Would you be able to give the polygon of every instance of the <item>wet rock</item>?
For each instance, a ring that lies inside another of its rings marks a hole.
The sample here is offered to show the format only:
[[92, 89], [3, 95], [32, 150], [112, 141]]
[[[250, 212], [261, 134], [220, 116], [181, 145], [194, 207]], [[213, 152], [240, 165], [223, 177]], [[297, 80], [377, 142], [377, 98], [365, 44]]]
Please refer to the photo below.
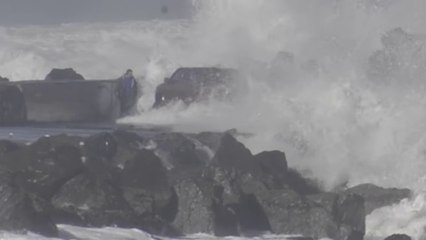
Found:
[[36, 196], [26, 193], [18, 186], [14, 182], [14, 174], [4, 169], [0, 169], [0, 229], [8, 231], [31, 231], [45, 236], [54, 237], [58, 235], [58, 231], [50, 216], [49, 204], [43, 199], [41, 199]]
[[214, 181], [217, 185], [216, 189], [220, 190], [216, 195], [216, 205], [224, 211], [225, 209], [228, 215], [227, 219], [231, 219], [235, 218], [239, 233], [245, 235], [251, 235], [256, 232], [257, 234], [271, 230], [268, 220], [262, 208], [257, 199], [258, 194], [262, 194], [266, 189], [265, 185], [262, 181], [262, 172], [260, 166], [251, 153], [246, 147], [229, 134], [224, 134], [221, 140], [214, 157], [209, 165], [205, 170], [203, 174]]
[[357, 194], [361, 196], [365, 199], [365, 211], [367, 215], [376, 209], [386, 206], [399, 203], [403, 199], [411, 197], [412, 193], [410, 189], [385, 188], [379, 187], [375, 185], [371, 184], [362, 184], [348, 189], [343, 193], [348, 194]]
[[336, 237], [339, 229], [338, 225], [329, 211], [321, 205], [317, 205], [303, 199], [300, 195], [293, 191], [289, 190], [271, 190], [261, 195], [258, 195], [259, 202], [268, 217], [272, 232], [279, 234], [291, 234], [302, 235], [306, 237], [311, 237], [315, 239], [324, 238], [328, 237], [332, 238]]
[[301, 235], [305, 237], [310, 237], [314, 239], [324, 238], [341, 239], [363, 239], [365, 231], [365, 224], [364, 203], [362, 197], [355, 195], [341, 197], [334, 193], [322, 193], [314, 195], [309, 195], [305, 197], [288, 188], [287, 190], [270, 190], [256, 196], [270, 223], [272, 232], [279, 234], [290, 234]]
[[55, 208], [55, 219], [57, 223], [61, 223], [95, 227], [110, 226], [114, 225], [124, 227], [134, 227], [138, 226], [137, 216], [123, 197], [120, 188], [116, 186], [113, 181], [105, 179], [99, 179], [87, 172], [85, 172], [75, 177], [62, 186], [60, 190], [53, 196], [52, 203]]
[[0, 159], [6, 154], [19, 150], [22, 147], [18, 144], [7, 140], [0, 140]]
[[229, 206], [235, 211], [240, 232], [244, 235], [248, 236], [253, 235], [261, 235], [261, 234], [272, 230], [268, 217], [263, 208], [259, 202], [255, 194], [251, 193], [247, 194], [245, 193], [240, 194], [238, 204]]
[[0, 85], [0, 125], [16, 125], [24, 123], [27, 115], [25, 101], [24, 96], [21, 91], [17, 86], [7, 85]]
[[[299, 235], [309, 238], [362, 239], [365, 232], [365, 219], [364, 198], [352, 189], [338, 193], [324, 193], [312, 182], [296, 171], [288, 168], [284, 153], [276, 151], [263, 152], [255, 156], [229, 133], [196, 135], [175, 133], [147, 134], [142, 137], [134, 133], [118, 131], [111, 133], [100, 133], [87, 138], [61, 136], [45, 137], [28, 146], [15, 146], [9, 142], [0, 142], [0, 155], [6, 156], [0, 161], [0, 166], [6, 167], [14, 176], [12, 182], [25, 194], [38, 197], [44, 201], [51, 200], [53, 211], [46, 211], [48, 217], [53, 215], [55, 222], [86, 226], [113, 226], [136, 228], [155, 234], [176, 236], [201, 232], [212, 233], [218, 236], [249, 236], [260, 235], [266, 232]], [[44, 209], [49, 209], [49, 204], [41, 204]]]
[[167, 174], [171, 184], [176, 183], [184, 179], [198, 175], [208, 163], [210, 161], [212, 153], [210, 153], [208, 148], [196, 139], [189, 135], [178, 133], [163, 133], [165, 134], [160, 134], [153, 139], [153, 143], [155, 144], [155, 154], [161, 158], [163, 165], [167, 168], [168, 172]]
[[266, 152], [262, 152], [254, 156], [256, 161], [260, 166], [264, 175], [268, 179], [267, 184], [270, 188], [283, 188], [286, 181], [286, 177], [288, 169], [287, 164], [286, 158], [284, 153], [279, 151], [268, 151]]
[[213, 159], [212, 160], [211, 165], [227, 170], [236, 171], [243, 173], [247, 173], [254, 176], [261, 176], [261, 171], [258, 164], [255, 161], [253, 156], [249, 150], [241, 143], [236, 140], [231, 134], [226, 134], [222, 137], [220, 145], [217, 150]]
[[319, 186], [312, 180], [303, 177], [297, 170], [288, 168], [286, 158], [284, 153], [279, 151], [266, 151], [258, 154], [254, 156], [255, 161], [260, 167], [263, 173], [262, 180], [269, 189], [280, 189], [289, 188], [295, 191], [300, 194], [304, 195], [311, 194], [315, 194], [321, 192]]
[[[198, 141], [210, 149], [212, 153], [210, 154], [214, 155], [214, 153], [216, 153], [218, 149], [221, 144], [222, 139], [225, 134], [229, 134], [228, 133], [216, 132], [202, 132], [198, 134], [195, 137]], [[211, 158], [213, 157], [212, 155]]]
[[[185, 179], [175, 186], [178, 201], [177, 214], [173, 222], [174, 226], [179, 229], [185, 234], [189, 234], [201, 232], [208, 233], [213, 233], [215, 228], [214, 221], [214, 214], [212, 210], [212, 203], [213, 199], [212, 195], [212, 191], [201, 184], [195, 182], [190, 179]], [[209, 183], [207, 186], [211, 186]]]
[[[136, 156], [126, 162], [122, 171], [121, 172], [121, 186], [125, 198], [137, 214], [147, 214], [160, 217], [164, 213], [163, 209], [168, 207], [169, 202], [173, 200], [173, 192], [169, 186], [167, 176], [167, 171], [158, 157], [150, 150], [140, 150]], [[168, 219], [175, 217], [173, 216], [163, 216]]]
[[55, 68], [53, 68], [45, 78], [45, 80], [61, 81], [62, 80], [84, 80], [84, 78], [81, 74], [77, 73], [74, 69], [70, 68], [59, 69]]
[[344, 239], [357, 240], [363, 240], [365, 233], [365, 219], [366, 219], [364, 198], [362, 196], [355, 194], [345, 194], [347, 195], [340, 196], [337, 202], [337, 207], [335, 213], [335, 218], [339, 225], [340, 237], [344, 236]]
[[[67, 138], [64, 136], [59, 136], [55, 138], [44, 137], [32, 144], [21, 148], [17, 150], [6, 153], [0, 162], [1, 166], [15, 174], [14, 182], [28, 192], [43, 198], [48, 199], [67, 181], [78, 174], [82, 170], [81, 153], [79, 149], [73, 146], [59, 143], [60, 139]], [[56, 143], [55, 139], [59, 140]]]
[[320, 187], [318, 185], [314, 180], [307, 178], [303, 177], [297, 170], [293, 169], [289, 169], [287, 173], [286, 182], [287, 185], [293, 190], [302, 195], [315, 194], [320, 193], [321, 191]]
[[410, 240], [413, 239], [409, 236], [405, 234], [394, 234], [392, 235], [387, 237], [383, 240]]
[[[106, 133], [101, 133], [91, 136], [84, 140], [84, 146], [82, 147], [84, 155], [92, 159], [96, 159], [104, 164], [109, 165], [114, 165], [112, 161], [113, 157], [116, 155], [117, 149], [117, 143], [114, 137], [111, 133]], [[97, 163], [100, 164], [102, 163]]]
[[135, 133], [122, 130], [118, 130], [112, 133], [115, 140], [117, 146], [115, 155], [113, 158], [113, 164], [118, 167], [122, 168], [126, 162], [130, 159], [134, 158], [138, 151], [145, 148], [149, 149], [150, 147], [146, 145], [144, 138]]

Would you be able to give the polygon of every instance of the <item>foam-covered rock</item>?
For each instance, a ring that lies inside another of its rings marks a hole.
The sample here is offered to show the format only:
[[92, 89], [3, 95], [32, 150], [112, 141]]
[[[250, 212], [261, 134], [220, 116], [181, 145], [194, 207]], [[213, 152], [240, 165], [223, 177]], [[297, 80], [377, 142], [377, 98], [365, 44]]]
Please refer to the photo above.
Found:
[[14, 174], [7, 170], [0, 168], [0, 229], [8, 231], [30, 231], [51, 237], [54, 237], [58, 235], [58, 231], [51, 217], [49, 203], [42, 199], [32, 194], [27, 193], [20, 188], [14, 181]]
[[365, 199], [365, 210], [367, 215], [371, 213], [375, 209], [390, 205], [399, 203], [403, 199], [411, 197], [412, 193], [409, 189], [385, 188], [380, 187], [372, 184], [363, 184], [352, 187], [346, 190], [345, 193], [353, 194], [357, 194], [361, 196]]

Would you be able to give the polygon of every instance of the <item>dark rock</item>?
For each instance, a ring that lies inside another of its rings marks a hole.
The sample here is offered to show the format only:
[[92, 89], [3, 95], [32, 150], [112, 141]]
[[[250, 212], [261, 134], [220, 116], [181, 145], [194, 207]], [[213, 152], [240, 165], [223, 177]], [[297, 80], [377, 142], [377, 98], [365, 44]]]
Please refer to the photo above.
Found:
[[[123, 131], [118, 131], [111, 133], [100, 133], [87, 138], [64, 136], [43, 137], [29, 146], [21, 146], [5, 141], [0, 141], [0, 167], [10, 172], [10, 186], [15, 186], [40, 214], [48, 221], [52, 215], [56, 223], [98, 227], [111, 226], [138, 228], [153, 234], [172, 236], [202, 232], [213, 233], [218, 236], [252, 236], [270, 232], [281, 234], [301, 235], [307, 238], [329, 238], [347, 240], [361, 240], [365, 233], [365, 207], [364, 199], [356, 188], [337, 193], [323, 193], [313, 182], [294, 170], [288, 168], [284, 153], [276, 151], [264, 152], [253, 156], [249, 150], [229, 133], [215, 134], [206, 133], [196, 135], [175, 133], [147, 134], [142, 137], [137, 134]], [[46, 200], [51, 200], [52, 206]]]
[[403, 199], [410, 198], [412, 194], [411, 190], [407, 189], [388, 188], [388, 189], [376, 186], [372, 184], [362, 184], [348, 189], [343, 193], [348, 194], [357, 194], [361, 196], [365, 199], [365, 208], [366, 216], [376, 209], [398, 203]]
[[[201, 184], [195, 182], [190, 179], [186, 179], [175, 185], [175, 188], [178, 200], [177, 214], [173, 222], [173, 224], [176, 228], [181, 230], [185, 234], [189, 234], [202, 232], [207, 233], [212, 233], [215, 229], [214, 214], [212, 210], [212, 202], [213, 200], [212, 191]], [[206, 185], [212, 187], [211, 183]]]
[[96, 179], [97, 182], [109, 181], [118, 183], [120, 179], [120, 171], [119, 167], [115, 164], [113, 159], [116, 155], [117, 149], [118, 148], [117, 143], [114, 137], [111, 133], [106, 132], [93, 135], [89, 137], [84, 140], [81, 147], [83, 156], [82, 161], [84, 164], [85, 169], [89, 175]]
[[58, 139], [66, 138], [65, 135], [51, 138], [45, 136], [29, 146], [23, 147], [18, 150], [6, 153], [0, 162], [0, 165], [15, 174], [15, 183], [19, 185], [27, 191], [43, 198], [48, 199], [67, 181], [82, 171], [81, 153], [79, 149], [71, 145], [61, 144], [54, 139]]
[[212, 164], [226, 170], [234, 170], [250, 174], [254, 176], [261, 176], [261, 171], [258, 164], [255, 161], [253, 156], [249, 150], [241, 143], [237, 141], [234, 137], [229, 134], [225, 134], [221, 139], [221, 143], [216, 152], [215, 156], [212, 160]]
[[394, 234], [392, 235], [387, 237], [383, 240], [410, 240], [413, 239], [409, 236], [405, 234]]
[[256, 195], [251, 193], [249, 194], [241, 193], [239, 199], [238, 204], [233, 207], [237, 217], [240, 230], [244, 235], [259, 235], [267, 231], [271, 231], [271, 227], [267, 216], [262, 207], [258, 201]]
[[118, 167], [122, 168], [126, 162], [130, 159], [134, 158], [137, 153], [142, 149], [147, 148], [144, 138], [135, 133], [121, 130], [116, 130], [113, 134], [117, 147], [115, 156], [113, 158], [113, 164]]
[[287, 173], [288, 171], [286, 158], [284, 153], [279, 151], [270, 151], [268, 152], [262, 152], [254, 156], [255, 160], [262, 170], [264, 177], [266, 186], [271, 189], [280, 189], [284, 188], [284, 187], [287, 182]]
[[312, 180], [304, 177], [296, 170], [288, 168], [286, 158], [284, 153], [279, 151], [269, 151], [265, 152], [262, 152], [254, 156], [255, 161], [260, 167], [263, 173], [262, 180], [269, 189], [281, 189], [290, 188], [298, 193], [302, 195], [315, 194], [321, 192], [319, 186]]
[[77, 73], [74, 69], [70, 68], [58, 69], [55, 68], [51, 70], [51, 71], [45, 78], [45, 80], [52, 80], [56, 81], [67, 80], [84, 80], [84, 78], [81, 74]]
[[4, 156], [4, 155], [9, 153], [12, 152], [19, 150], [22, 147], [16, 143], [6, 140], [0, 140], [0, 158]]
[[41, 234], [45, 236], [54, 237], [58, 235], [58, 231], [50, 216], [49, 204], [45, 200], [41, 199], [36, 196], [26, 193], [16, 185], [14, 183], [14, 178], [13, 173], [0, 168], [0, 203], [1, 201], [0, 210], [0, 229], [8, 231], [26, 231], [26, 230]]
[[313, 194], [319, 193], [322, 191], [316, 182], [308, 178], [303, 177], [297, 170], [292, 169], [288, 169], [286, 180], [286, 184], [292, 189], [298, 193], [302, 195]]
[[204, 132], [197, 134], [195, 137], [198, 141], [207, 147], [211, 150], [213, 155], [215, 154], [221, 144], [222, 139], [225, 134], [227, 134], [228, 133], [224, 133], [220, 132], [221, 133], [213, 132]]
[[84, 142], [84, 154], [88, 157], [94, 158], [98, 158], [106, 164], [113, 165], [112, 160], [116, 154], [117, 150], [117, 143], [114, 137], [111, 133], [106, 133], [102, 133], [96, 134], [87, 138]]
[[21, 91], [17, 86], [7, 85], [0, 85], [0, 125], [15, 125], [25, 123], [27, 114], [24, 96]]
[[338, 224], [334, 219], [331, 213], [324, 207], [320, 205], [314, 204], [309, 201], [304, 200], [300, 195], [293, 191], [289, 190], [270, 190], [261, 195], [257, 195], [260, 204], [268, 217], [272, 232], [279, 234], [295, 234], [316, 239], [330, 237], [328, 238], [342, 239], [344, 238], [334, 238], [338, 236], [339, 228]]
[[270, 190], [256, 196], [262, 208], [267, 216], [273, 232], [279, 234], [294, 234], [317, 239], [321, 238], [344, 239], [362, 239], [365, 232], [365, 224], [364, 203], [362, 197], [355, 195], [345, 196], [341, 197], [334, 193], [323, 193], [304, 197], [289, 189], [285, 190]]
[[116, 186], [113, 182], [103, 179], [98, 179], [87, 172], [79, 175], [68, 181], [52, 198], [52, 203], [55, 208], [55, 218], [58, 223], [75, 224], [85, 226], [93, 226], [98, 227], [114, 225], [124, 227], [134, 227], [138, 226], [138, 220], [137, 216], [132, 210], [123, 197], [120, 188]]
[[168, 177], [171, 184], [178, 182], [183, 179], [198, 175], [211, 159], [212, 155], [209, 151], [209, 149], [195, 139], [188, 135], [179, 133], [164, 133], [156, 136], [153, 140], [153, 144], [155, 144], [155, 154], [161, 158], [163, 165], [168, 169]]
[[[161, 217], [159, 213], [164, 213], [163, 208], [167, 207], [169, 203], [173, 200], [173, 192], [169, 186], [168, 183], [166, 170], [162, 164], [161, 160], [150, 150], [140, 150], [136, 156], [126, 162], [121, 173], [122, 178], [121, 182], [124, 196], [137, 214], [148, 214]], [[175, 218], [169, 216], [168, 218]]]
[[339, 224], [340, 229], [340, 236], [345, 236], [345, 239], [356, 240], [363, 240], [365, 233], [365, 219], [366, 219], [364, 198], [362, 196], [355, 194], [347, 194], [340, 197], [337, 203], [337, 208], [335, 212], [335, 218]]
[[[221, 189], [220, 194], [216, 194], [217, 209], [222, 211], [226, 210], [228, 220], [235, 218], [238, 229], [238, 233], [245, 235], [250, 235], [257, 234], [271, 230], [269, 222], [262, 208], [257, 199], [258, 194], [262, 194], [266, 189], [265, 184], [261, 181], [262, 175], [261, 169], [248, 149], [229, 134], [224, 134], [218, 147], [215, 155], [211, 162], [204, 172], [204, 176], [210, 178], [219, 186], [215, 189]], [[215, 211], [215, 216], [221, 212]]]

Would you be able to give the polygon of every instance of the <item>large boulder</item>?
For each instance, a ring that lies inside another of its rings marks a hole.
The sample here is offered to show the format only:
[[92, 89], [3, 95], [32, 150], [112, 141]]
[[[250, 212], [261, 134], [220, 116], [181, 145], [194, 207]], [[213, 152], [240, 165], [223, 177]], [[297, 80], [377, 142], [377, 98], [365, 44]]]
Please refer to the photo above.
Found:
[[24, 96], [21, 91], [17, 86], [9, 85], [0, 85], [0, 125], [15, 125], [24, 123], [26, 120], [26, 108]]
[[340, 197], [334, 193], [325, 193], [310, 195], [304, 197], [293, 191], [289, 190], [270, 190], [256, 196], [269, 221], [272, 232], [279, 234], [297, 234], [316, 239], [322, 238], [343, 239], [363, 239], [365, 231], [365, 224], [364, 203], [362, 197], [358, 196], [350, 196]]
[[6, 156], [5, 155], [18, 150], [22, 148], [21, 147], [19, 144], [6, 140], [0, 140], [0, 159], [2, 159]]
[[136, 156], [126, 162], [120, 174], [121, 176], [121, 187], [123, 190], [124, 197], [136, 213], [154, 216], [167, 220], [173, 220], [176, 214], [174, 209], [169, 209], [171, 204], [176, 204], [175, 197], [173, 190], [169, 187], [166, 170], [161, 161], [151, 150], [140, 150]]
[[78, 174], [82, 170], [81, 153], [79, 149], [71, 145], [61, 144], [60, 141], [66, 139], [66, 136], [58, 136], [54, 137], [44, 137], [29, 146], [21, 147], [11, 145], [7, 146], [8, 150], [1, 159], [0, 164], [3, 168], [7, 169], [15, 174], [15, 182], [28, 192], [48, 200], [65, 182]]
[[123, 227], [138, 227], [138, 220], [137, 216], [123, 197], [120, 188], [110, 179], [99, 179], [88, 172], [84, 172], [70, 180], [60, 188], [58, 192], [52, 197], [52, 203], [55, 209], [55, 222], [60, 223], [98, 227], [115, 225]]
[[296, 170], [287, 167], [287, 163], [286, 158], [284, 153], [279, 151], [266, 151], [258, 154], [254, 156], [255, 161], [260, 167], [263, 173], [262, 180], [269, 189], [278, 189], [289, 188], [293, 190], [302, 195], [319, 193], [320, 189], [318, 185], [312, 180], [304, 177]]
[[362, 240], [364, 237], [366, 229], [365, 222], [366, 218], [365, 209], [365, 201], [363, 197], [359, 195], [355, 194], [346, 194], [344, 195], [340, 195], [337, 201], [336, 208], [333, 213], [335, 220], [338, 224], [339, 228], [339, 234], [341, 238], [351, 240]]
[[214, 214], [212, 210], [212, 192], [204, 186], [190, 179], [183, 180], [174, 187], [176, 191], [178, 201], [177, 210], [177, 215], [173, 221], [173, 225], [185, 234], [190, 234], [202, 232], [207, 233], [213, 233], [215, 228], [214, 221]]
[[62, 80], [84, 80], [84, 78], [81, 74], [77, 73], [74, 69], [70, 68], [66, 68], [62, 69], [55, 68], [51, 70], [45, 78], [45, 80], [61, 81]]
[[388, 188], [384, 188], [371, 184], [361, 184], [348, 189], [343, 193], [348, 194], [356, 194], [362, 196], [365, 200], [365, 209], [366, 215], [370, 214], [373, 211], [378, 208], [395, 204], [399, 203], [403, 199], [410, 198], [412, 194], [411, 190], [407, 189]]
[[138, 153], [140, 149], [149, 149], [150, 147], [146, 142], [144, 138], [139, 135], [135, 133], [122, 130], [117, 130], [112, 133], [114, 140], [116, 144], [116, 152], [112, 159], [112, 164], [120, 168], [123, 168], [124, 164], [130, 159], [134, 158]]
[[155, 154], [160, 157], [164, 166], [167, 168], [168, 172], [167, 172], [169, 180], [172, 185], [184, 179], [190, 178], [194, 176], [198, 176], [201, 171], [208, 165], [212, 157], [211, 150], [191, 135], [179, 133], [160, 133], [152, 139], [152, 144], [155, 144]]
[[50, 215], [50, 210], [49, 203], [42, 199], [32, 194], [27, 193], [20, 188], [14, 181], [14, 174], [7, 170], [0, 168], [0, 229], [8, 231], [30, 231], [51, 237], [54, 237], [58, 235], [58, 231]]
[[258, 196], [260, 204], [268, 217], [272, 232], [279, 234], [298, 234], [316, 239], [329, 237], [330, 238], [338, 237], [335, 235], [338, 231], [338, 226], [330, 212], [326, 208], [321, 205], [317, 205], [303, 199], [300, 195], [295, 192], [290, 190], [286, 191], [280, 190], [272, 190]]

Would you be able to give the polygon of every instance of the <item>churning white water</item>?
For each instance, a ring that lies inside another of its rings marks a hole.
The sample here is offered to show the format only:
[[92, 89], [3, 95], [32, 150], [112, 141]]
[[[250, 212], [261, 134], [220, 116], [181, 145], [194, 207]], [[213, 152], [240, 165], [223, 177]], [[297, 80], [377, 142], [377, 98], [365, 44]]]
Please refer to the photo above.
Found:
[[[0, 75], [14, 80], [41, 79], [54, 67], [72, 67], [89, 79], [117, 77], [130, 67], [139, 77], [144, 94], [138, 102], [138, 113], [119, 121], [134, 124], [167, 124], [180, 131], [224, 130], [235, 128], [253, 136], [239, 139], [254, 152], [272, 149], [285, 150], [290, 165], [317, 179], [328, 189], [344, 184], [351, 185], [368, 182], [384, 186], [407, 187], [418, 192], [417, 198], [373, 212], [367, 219], [368, 238], [377, 239], [395, 232], [405, 232], [421, 240], [426, 226], [426, 203], [423, 193], [426, 189], [426, 57], [426, 0], [193, 0], [195, 14], [191, 20], [133, 22], [118, 23], [72, 24], [53, 26], [0, 27]], [[245, 75], [248, 87], [245, 96], [230, 103], [213, 101], [185, 106], [179, 102], [157, 110], [151, 109], [156, 86], [179, 66], [220, 66], [237, 68]], [[384, 34], [399, 27], [409, 34], [409, 43], [392, 49], [393, 63], [382, 69], [382, 78], [369, 75], [371, 68], [370, 57], [387, 44]]]

